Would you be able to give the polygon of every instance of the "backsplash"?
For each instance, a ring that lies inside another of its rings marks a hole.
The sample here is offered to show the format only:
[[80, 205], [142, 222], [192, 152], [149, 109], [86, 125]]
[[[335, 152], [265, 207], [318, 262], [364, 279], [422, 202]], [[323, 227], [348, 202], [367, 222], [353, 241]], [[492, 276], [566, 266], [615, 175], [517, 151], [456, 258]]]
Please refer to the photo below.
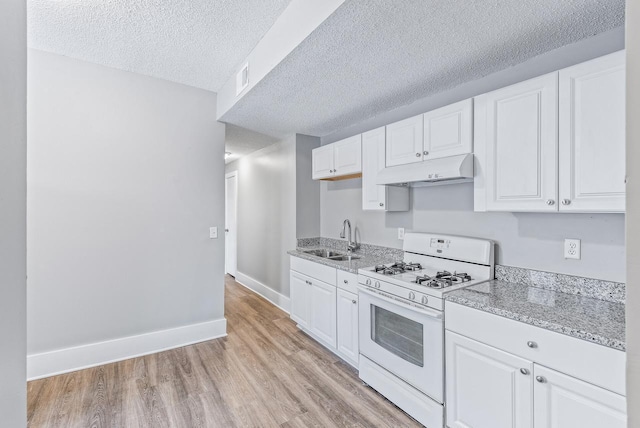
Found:
[[[396, 260], [402, 260], [403, 256], [403, 250], [401, 249], [387, 247], [368, 244], [363, 243], [359, 243], [360, 247], [356, 252], [358, 254], [362, 254], [382, 258]], [[346, 252], [347, 250], [347, 240], [319, 237], [312, 238], [301, 238], [297, 239], [297, 247], [321, 247], [334, 249]]]
[[618, 303], [625, 303], [626, 297], [626, 285], [622, 283], [548, 272], [508, 266], [495, 265], [495, 279], [508, 282], [519, 283], [534, 287], [570, 294], [580, 295], [606, 301]]

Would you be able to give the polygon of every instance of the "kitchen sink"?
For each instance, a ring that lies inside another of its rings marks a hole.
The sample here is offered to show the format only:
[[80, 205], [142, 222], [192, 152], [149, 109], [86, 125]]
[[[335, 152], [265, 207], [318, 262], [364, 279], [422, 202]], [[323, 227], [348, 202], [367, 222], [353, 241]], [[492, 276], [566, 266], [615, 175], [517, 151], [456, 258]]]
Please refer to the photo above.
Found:
[[329, 250], [319, 249], [316, 249], [312, 250], [307, 250], [303, 251], [304, 253], [324, 258], [330, 258], [344, 256], [344, 254], [342, 253], [337, 252]]
[[339, 261], [349, 261], [356, 260], [361, 258], [361, 256], [351, 255], [338, 255], [340, 256], [329, 257], [330, 260]]

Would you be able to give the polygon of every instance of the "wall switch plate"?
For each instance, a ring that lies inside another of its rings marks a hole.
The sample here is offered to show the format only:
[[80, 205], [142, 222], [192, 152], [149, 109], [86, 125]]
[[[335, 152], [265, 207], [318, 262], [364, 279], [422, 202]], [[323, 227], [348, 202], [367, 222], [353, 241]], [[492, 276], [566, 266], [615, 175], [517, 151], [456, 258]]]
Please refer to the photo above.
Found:
[[398, 228], [398, 239], [402, 240], [404, 239], [405, 229], [403, 228]]
[[211, 239], [215, 239], [218, 238], [218, 228], [216, 227], [210, 227], [209, 232], [209, 236]]
[[564, 255], [565, 259], [581, 259], [581, 241], [578, 239], [565, 239], [564, 246]]

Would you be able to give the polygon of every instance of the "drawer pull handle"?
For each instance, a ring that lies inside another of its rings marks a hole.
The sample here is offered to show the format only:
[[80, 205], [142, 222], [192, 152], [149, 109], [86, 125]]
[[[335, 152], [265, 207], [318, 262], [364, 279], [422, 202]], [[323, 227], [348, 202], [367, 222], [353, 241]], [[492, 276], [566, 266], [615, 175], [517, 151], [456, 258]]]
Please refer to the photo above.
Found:
[[527, 344], [528, 347], [531, 348], [536, 348], [538, 347], [537, 343], [532, 341], [528, 341]]
[[537, 382], [541, 383], [545, 383], [547, 379], [542, 376], [536, 376], [536, 378], [535, 378]]
[[529, 370], [525, 368], [521, 368], [520, 371], [523, 375], [527, 375], [529, 374]]
[[345, 279], [344, 282], [346, 284], [348, 284], [348, 280]]

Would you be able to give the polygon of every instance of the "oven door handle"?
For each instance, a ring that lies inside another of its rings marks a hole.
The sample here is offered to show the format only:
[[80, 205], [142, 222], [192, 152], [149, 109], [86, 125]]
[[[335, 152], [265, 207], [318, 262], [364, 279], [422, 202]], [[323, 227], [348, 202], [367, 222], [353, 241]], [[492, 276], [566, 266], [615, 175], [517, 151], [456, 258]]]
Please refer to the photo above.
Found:
[[410, 305], [398, 300], [385, 296], [378, 292], [372, 291], [362, 286], [358, 286], [359, 293], [361, 292], [391, 304], [394, 304], [421, 314], [437, 319], [442, 319], [442, 312], [431, 309], [426, 307], [422, 308], [418, 308], [414, 306]]

